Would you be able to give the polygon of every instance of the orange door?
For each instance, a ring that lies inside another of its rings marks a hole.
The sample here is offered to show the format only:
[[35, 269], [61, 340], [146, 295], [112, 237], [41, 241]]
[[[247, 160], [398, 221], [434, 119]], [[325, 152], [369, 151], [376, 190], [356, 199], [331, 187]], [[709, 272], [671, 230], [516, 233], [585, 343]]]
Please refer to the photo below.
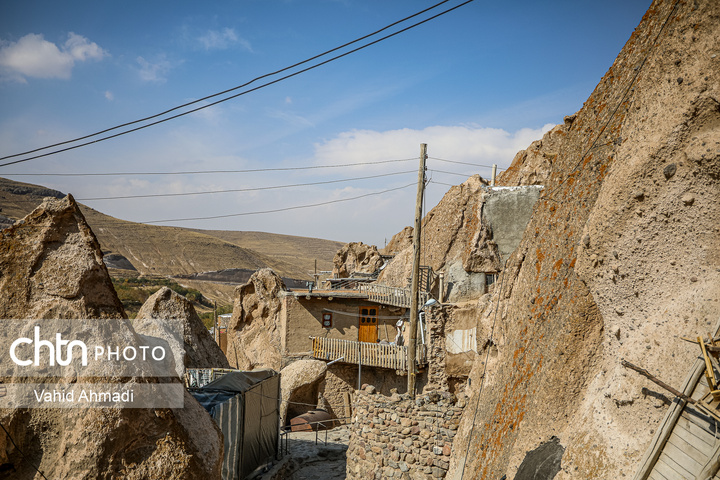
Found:
[[358, 340], [361, 342], [377, 343], [378, 335], [378, 307], [360, 307]]

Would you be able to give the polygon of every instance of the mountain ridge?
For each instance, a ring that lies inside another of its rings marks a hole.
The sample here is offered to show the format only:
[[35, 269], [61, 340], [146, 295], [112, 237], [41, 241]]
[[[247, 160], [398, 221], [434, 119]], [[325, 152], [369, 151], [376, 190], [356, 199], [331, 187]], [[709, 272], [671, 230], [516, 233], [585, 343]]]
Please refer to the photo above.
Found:
[[[282, 276], [297, 279], [309, 279], [308, 274], [314, 269], [316, 259], [320, 270], [330, 270], [332, 263], [332, 257], [342, 243], [323, 239], [259, 232], [244, 232], [192, 229], [187, 228], [151, 225], [114, 218], [86, 205], [79, 204], [82, 212], [98, 239], [105, 254], [120, 255], [129, 261], [140, 274], [176, 276], [182, 276], [233, 269], [255, 270], [268, 266]], [[40, 204], [45, 197], [63, 198], [66, 194], [47, 187], [0, 178], [0, 214], [7, 219], [4, 223], [22, 218]], [[242, 245], [243, 239], [257, 248], [252, 248]]]

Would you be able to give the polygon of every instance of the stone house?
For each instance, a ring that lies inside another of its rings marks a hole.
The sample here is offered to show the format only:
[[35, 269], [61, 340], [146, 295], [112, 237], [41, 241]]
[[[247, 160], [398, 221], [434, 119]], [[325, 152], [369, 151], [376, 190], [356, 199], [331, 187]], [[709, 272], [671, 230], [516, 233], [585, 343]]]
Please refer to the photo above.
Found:
[[[489, 187], [471, 179], [466, 183], [473, 187], [465, 192], [468, 214], [463, 215], [467, 224], [459, 229], [455, 239], [442, 239], [453, 246], [449, 251], [458, 253], [421, 269], [420, 306], [433, 297], [441, 304], [425, 312], [418, 325], [416, 358], [420, 385], [427, 383], [446, 389], [469, 374], [477, 350], [477, 310], [504, 261], [517, 246], [542, 187], [535, 186], [508, 188]], [[332, 278], [324, 282], [325, 287], [281, 292], [279, 323], [281, 355], [288, 361], [299, 358], [311, 358], [348, 365], [379, 368], [378, 375], [404, 376], [407, 371], [407, 344], [410, 303], [408, 251], [413, 247], [405, 245], [395, 257], [384, 256], [385, 263], [375, 272], [359, 274], [348, 278]], [[430, 214], [423, 228], [433, 230], [433, 218], [439, 219], [443, 214], [441, 201], [436, 215]], [[403, 345], [396, 345], [397, 324], [402, 324]], [[363, 256], [353, 252], [367, 261], [368, 255]]]

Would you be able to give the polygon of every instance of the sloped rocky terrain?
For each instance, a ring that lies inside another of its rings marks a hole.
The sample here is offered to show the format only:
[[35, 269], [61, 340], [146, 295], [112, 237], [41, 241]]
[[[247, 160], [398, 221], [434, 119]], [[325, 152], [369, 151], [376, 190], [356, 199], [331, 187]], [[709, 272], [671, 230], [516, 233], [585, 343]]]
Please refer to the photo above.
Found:
[[514, 478], [527, 453], [552, 440], [564, 447], [558, 479], [614, 479], [631, 477], [665, 410], [666, 393], [647, 380], [621, 367], [622, 358], [638, 364], [672, 385], [681, 384], [698, 352], [677, 337], [704, 335], [720, 317], [720, 47], [720, 3], [711, 1], [680, 2], [656, 0], [581, 110], [516, 157], [512, 167], [499, 179], [505, 185], [544, 183], [545, 187], [522, 240], [495, 286], [492, 299], [479, 317], [480, 330], [490, 332], [476, 361], [468, 391], [472, 394], [455, 441], [448, 478], [481, 479]]

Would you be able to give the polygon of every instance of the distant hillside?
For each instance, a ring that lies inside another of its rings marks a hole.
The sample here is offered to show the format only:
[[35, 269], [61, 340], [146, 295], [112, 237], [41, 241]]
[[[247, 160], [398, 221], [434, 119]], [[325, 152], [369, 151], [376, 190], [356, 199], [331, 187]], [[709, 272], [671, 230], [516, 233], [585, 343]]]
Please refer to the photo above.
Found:
[[[199, 273], [231, 269], [253, 270], [268, 266], [284, 277], [306, 279], [314, 267], [314, 260], [318, 259], [318, 269], [329, 271], [334, 253], [342, 244], [338, 242], [310, 238], [252, 232], [208, 231], [150, 225], [120, 220], [81, 204], [82, 211], [97, 237], [104, 251], [114, 264], [127, 268], [126, 258], [139, 273], [172, 276], [184, 276]], [[5, 216], [13, 221], [22, 218], [29, 213], [47, 196], [62, 198], [63, 193], [40, 186], [0, 178], [0, 224]]]
[[196, 232], [212, 236], [233, 244], [244, 247], [277, 260], [281, 260], [302, 268], [304, 273], [312, 272], [315, 266], [316, 259], [318, 271], [331, 271], [333, 267], [332, 260], [335, 254], [344, 244], [340, 242], [306, 237], [247, 231], [201, 230], [197, 229]]

